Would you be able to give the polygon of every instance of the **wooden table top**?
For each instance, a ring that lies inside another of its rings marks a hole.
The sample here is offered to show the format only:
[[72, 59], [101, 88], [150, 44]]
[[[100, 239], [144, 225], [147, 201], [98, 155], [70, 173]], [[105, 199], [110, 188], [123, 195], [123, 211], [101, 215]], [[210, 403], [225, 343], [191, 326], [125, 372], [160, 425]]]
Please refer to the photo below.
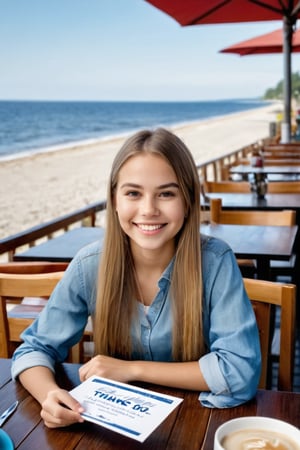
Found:
[[255, 167], [248, 165], [241, 164], [241, 165], [234, 166], [230, 168], [230, 173], [235, 174], [255, 174], [259, 173], [268, 174], [287, 174], [292, 175], [290, 174], [299, 175], [300, 173], [300, 165], [282, 165], [276, 166], [278, 165], [271, 166], [273, 165], [267, 165], [263, 167]]
[[204, 205], [209, 206], [209, 198], [222, 198], [222, 208], [227, 209], [261, 210], [273, 210], [292, 209], [300, 212], [300, 193], [289, 193], [283, 194], [267, 193], [264, 199], [259, 199], [254, 193], [224, 193], [222, 192], [218, 193], [206, 193], [207, 200], [200, 202]]
[[231, 247], [237, 258], [255, 259], [262, 258], [267, 258], [275, 260], [288, 260], [291, 256], [295, 239], [297, 234], [298, 226], [272, 226], [250, 225], [209, 224], [202, 224], [200, 228], [201, 233], [225, 240]]
[[[254, 258], [265, 257], [273, 259], [288, 259], [291, 255], [293, 244], [298, 228], [297, 226], [282, 226], [284, 227], [272, 226], [238, 225], [218, 224], [201, 224], [200, 229], [201, 233], [210, 235], [226, 241], [230, 246], [238, 258]], [[54, 238], [42, 244], [32, 247], [28, 250], [22, 253], [14, 255], [14, 261], [32, 261], [36, 260], [53, 261], [71, 261], [80, 248], [99, 239], [103, 239], [104, 235], [103, 229], [91, 227], [82, 227], [68, 232], [67, 232], [57, 238]]]
[[[6, 359], [0, 359], [0, 398], [1, 412], [17, 399], [20, 403], [16, 411], [2, 427], [11, 437], [17, 450], [33, 450], [37, 449], [50, 450], [72, 449], [83, 450], [90, 449], [121, 450], [149, 449], [212, 450], [214, 435], [217, 427], [226, 421], [237, 417], [248, 416], [267, 416], [287, 421], [295, 426], [300, 427], [300, 394], [260, 390], [254, 399], [238, 407], [226, 409], [215, 409], [203, 408], [198, 399], [198, 393], [156, 386], [145, 386], [160, 392], [184, 398], [183, 402], [167, 418], [146, 440], [143, 444], [91, 423], [78, 424], [62, 429], [49, 429], [45, 427], [40, 417], [40, 406], [20, 384], [11, 380], [10, 373], [11, 360]], [[59, 384], [66, 389], [70, 389], [78, 383], [78, 364], [65, 364], [59, 367], [58, 380]]]
[[277, 226], [230, 225], [228, 224], [207, 224], [200, 227], [202, 233], [221, 239], [228, 243], [237, 258], [246, 259], [256, 259], [256, 264], [257, 278], [266, 280], [270, 279], [270, 260], [289, 260], [293, 253], [294, 246], [298, 230], [298, 226], [289, 226], [285, 227]]
[[14, 255], [14, 261], [42, 261], [65, 262], [71, 261], [75, 255], [82, 247], [98, 240], [103, 241], [105, 229], [99, 227], [80, 227], [66, 232], [59, 236], [49, 240], [41, 244], [31, 247], [27, 251]]

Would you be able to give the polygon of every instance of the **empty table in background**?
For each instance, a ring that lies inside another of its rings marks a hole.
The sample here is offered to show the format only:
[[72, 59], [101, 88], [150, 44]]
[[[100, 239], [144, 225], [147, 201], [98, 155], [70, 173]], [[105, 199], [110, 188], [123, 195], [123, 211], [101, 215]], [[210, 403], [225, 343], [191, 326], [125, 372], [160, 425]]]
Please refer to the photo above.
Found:
[[51, 239], [38, 245], [32, 247], [21, 253], [16, 253], [14, 256], [14, 261], [42, 261], [65, 262], [71, 261], [75, 255], [81, 248], [98, 240], [103, 241], [105, 230], [99, 227], [81, 227], [66, 232], [59, 236]]

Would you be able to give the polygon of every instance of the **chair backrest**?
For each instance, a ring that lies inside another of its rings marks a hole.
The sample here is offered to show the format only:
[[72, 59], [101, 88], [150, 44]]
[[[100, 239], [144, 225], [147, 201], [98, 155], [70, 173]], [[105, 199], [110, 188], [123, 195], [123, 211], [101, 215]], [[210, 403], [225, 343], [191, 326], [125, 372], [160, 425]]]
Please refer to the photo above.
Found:
[[285, 284], [269, 281], [243, 278], [246, 291], [252, 303], [256, 318], [259, 330], [262, 358], [262, 369], [259, 388], [267, 388], [268, 370], [270, 366], [272, 334], [273, 327], [272, 324], [272, 313], [274, 316], [274, 306], [280, 307], [280, 334], [279, 357], [278, 381], [277, 386], [279, 390], [292, 391], [293, 385], [294, 358], [295, 352], [295, 327], [296, 305], [296, 286], [292, 284]]
[[300, 181], [276, 181], [268, 183], [268, 192], [271, 193], [299, 193], [300, 191]]
[[249, 182], [245, 181], [218, 181], [220, 182], [212, 181], [205, 181], [204, 185], [204, 189], [206, 193], [225, 192], [249, 193], [250, 193], [250, 186]]
[[[298, 155], [292, 154], [292, 156], [291, 157], [285, 156], [285, 158], [281, 157], [281, 158], [265, 156], [263, 164], [265, 166], [299, 166], [300, 164], [300, 159]], [[236, 160], [232, 165], [231, 163], [231, 167], [233, 167], [237, 165], [244, 165], [249, 166], [250, 162], [248, 158], [243, 158]]]
[[0, 273], [5, 273], [18, 274], [16, 273], [24, 274], [45, 273], [65, 271], [69, 263], [65, 262], [57, 262], [29, 261], [27, 262], [16, 262], [0, 263]]
[[259, 211], [255, 210], [251, 211], [231, 210], [226, 210], [222, 209], [222, 200], [215, 198], [210, 200], [210, 216], [211, 222], [225, 224], [257, 225], [284, 226], [291, 226], [296, 224], [296, 212], [293, 210], [271, 211]]
[[264, 145], [263, 150], [266, 152], [272, 151], [270, 152], [277, 152], [275, 151], [300, 154], [300, 144], [298, 141], [297, 143], [275, 144]]
[[[218, 182], [212, 181], [205, 181], [204, 186], [204, 191], [207, 193], [217, 193], [219, 192], [224, 193], [228, 192], [245, 193], [251, 193], [250, 183], [246, 181], [222, 181]], [[300, 181], [279, 181], [269, 182], [267, 187], [268, 193], [296, 193], [300, 192]]]
[[[15, 302], [19, 306], [25, 297], [36, 298], [48, 298], [51, 294], [54, 288], [63, 275], [64, 271], [59, 272], [39, 273], [0, 273], [0, 357], [6, 358], [11, 357], [12, 353], [16, 346], [16, 343], [21, 343], [20, 333], [31, 324], [36, 316], [32, 311], [35, 308], [30, 307], [30, 314], [26, 308], [26, 304], [16, 315], [8, 313], [8, 305], [14, 307]], [[42, 307], [38, 309], [40, 311]]]
[[281, 160], [291, 159], [294, 160], [300, 160], [300, 152], [280, 151], [276, 150], [272, 151], [268, 150], [269, 151], [264, 152], [263, 157], [264, 157], [264, 161], [272, 159]]

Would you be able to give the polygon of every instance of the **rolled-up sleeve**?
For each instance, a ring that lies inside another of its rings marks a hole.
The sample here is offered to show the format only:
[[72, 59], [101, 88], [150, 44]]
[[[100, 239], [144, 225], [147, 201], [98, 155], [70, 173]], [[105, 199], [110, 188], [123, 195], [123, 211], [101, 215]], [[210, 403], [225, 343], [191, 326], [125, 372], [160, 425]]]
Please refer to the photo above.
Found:
[[222, 408], [236, 406], [250, 399], [255, 395], [259, 379], [261, 367], [261, 358], [259, 336], [255, 317], [252, 306], [245, 291], [240, 271], [233, 253], [227, 244], [212, 239], [205, 244], [206, 248], [203, 252], [204, 306], [203, 324], [208, 353], [199, 360], [200, 369], [211, 392], [201, 392], [199, 398], [203, 406]]

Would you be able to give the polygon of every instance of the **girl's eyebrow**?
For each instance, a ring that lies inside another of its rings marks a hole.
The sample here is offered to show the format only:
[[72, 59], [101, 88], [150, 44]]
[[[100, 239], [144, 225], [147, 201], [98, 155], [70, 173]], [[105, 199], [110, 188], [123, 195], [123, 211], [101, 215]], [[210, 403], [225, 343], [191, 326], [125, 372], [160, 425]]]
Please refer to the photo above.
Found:
[[120, 188], [124, 188], [128, 187], [135, 188], [141, 188], [141, 186], [137, 184], [133, 183], [128, 183], [130, 182], [126, 183], [125, 183], [120, 186]]
[[173, 187], [175, 188], [179, 188], [179, 184], [175, 182], [170, 182], [172, 183], [167, 183], [163, 185], [158, 186], [159, 189], [164, 189]]
[[[157, 189], [160, 189], [173, 188], [171, 187], [176, 188], [178, 189], [179, 187], [178, 183], [173, 182], [169, 182], [171, 183], [168, 183], [161, 185], [158, 186]], [[135, 188], [142, 188], [142, 186], [138, 184], [134, 183], [129, 183], [129, 182], [121, 185], [120, 188], [124, 188], [128, 187]]]

